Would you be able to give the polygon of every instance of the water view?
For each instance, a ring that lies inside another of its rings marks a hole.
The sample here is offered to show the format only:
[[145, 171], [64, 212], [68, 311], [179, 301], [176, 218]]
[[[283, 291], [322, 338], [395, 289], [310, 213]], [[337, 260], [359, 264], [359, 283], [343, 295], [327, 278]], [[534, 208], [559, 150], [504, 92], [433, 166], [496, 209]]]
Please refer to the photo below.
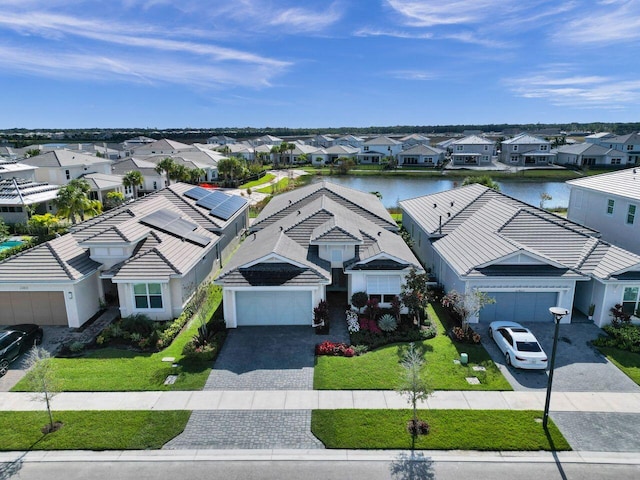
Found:
[[[382, 193], [382, 201], [387, 208], [396, 207], [399, 201], [443, 191], [457, 187], [462, 183], [462, 179], [418, 178], [397, 177], [353, 176], [333, 176], [327, 179], [335, 183], [359, 190], [369, 192], [376, 191]], [[545, 202], [545, 208], [567, 208], [569, 200], [569, 187], [563, 182], [523, 182], [503, 180], [497, 182], [500, 186], [501, 192], [535, 206], [539, 206], [541, 193], [546, 193], [553, 198]]]

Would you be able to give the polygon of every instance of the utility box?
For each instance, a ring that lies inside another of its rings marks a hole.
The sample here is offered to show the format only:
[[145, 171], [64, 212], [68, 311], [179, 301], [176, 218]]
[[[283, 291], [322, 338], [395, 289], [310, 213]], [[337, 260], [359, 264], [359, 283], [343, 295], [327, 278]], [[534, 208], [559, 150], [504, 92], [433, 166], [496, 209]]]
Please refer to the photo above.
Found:
[[468, 354], [466, 353], [461, 353], [460, 358], [460, 363], [463, 365], [467, 365], [468, 363]]

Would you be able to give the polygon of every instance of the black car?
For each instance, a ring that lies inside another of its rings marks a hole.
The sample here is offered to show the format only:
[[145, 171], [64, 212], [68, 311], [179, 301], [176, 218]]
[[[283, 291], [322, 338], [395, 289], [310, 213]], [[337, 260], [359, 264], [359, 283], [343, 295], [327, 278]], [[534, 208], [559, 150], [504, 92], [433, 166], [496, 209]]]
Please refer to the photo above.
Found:
[[4, 329], [0, 330], [0, 377], [4, 376], [7, 372], [9, 368], [9, 363], [13, 361], [30, 348], [41, 343], [43, 338], [43, 331], [40, 326], [32, 324], [22, 324], [8, 327]]

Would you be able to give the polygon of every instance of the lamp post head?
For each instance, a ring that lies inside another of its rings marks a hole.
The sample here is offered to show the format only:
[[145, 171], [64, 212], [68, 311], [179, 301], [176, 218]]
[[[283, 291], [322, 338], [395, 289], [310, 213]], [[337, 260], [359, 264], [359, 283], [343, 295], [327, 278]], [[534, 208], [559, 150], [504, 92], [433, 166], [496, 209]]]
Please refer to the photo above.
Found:
[[561, 307], [550, 307], [549, 309], [550, 313], [554, 316], [555, 321], [558, 322], [565, 316], [570, 312], [566, 309]]

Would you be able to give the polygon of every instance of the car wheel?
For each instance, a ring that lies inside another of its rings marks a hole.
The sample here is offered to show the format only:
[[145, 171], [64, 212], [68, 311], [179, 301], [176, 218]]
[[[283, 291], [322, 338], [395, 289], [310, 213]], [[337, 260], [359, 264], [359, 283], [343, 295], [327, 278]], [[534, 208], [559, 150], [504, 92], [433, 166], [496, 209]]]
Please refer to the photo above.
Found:
[[511, 366], [512, 364], [511, 359], [509, 353], [506, 353], [505, 356], [505, 360], [507, 365]]
[[493, 331], [491, 327], [489, 327], [488, 333], [489, 337], [493, 338]]
[[43, 340], [43, 336], [42, 334], [38, 334], [35, 338], [34, 343], [34, 345], [41, 345]]
[[0, 361], [0, 377], [4, 376], [8, 371], [9, 368], [9, 364], [8, 360], [4, 359]]

